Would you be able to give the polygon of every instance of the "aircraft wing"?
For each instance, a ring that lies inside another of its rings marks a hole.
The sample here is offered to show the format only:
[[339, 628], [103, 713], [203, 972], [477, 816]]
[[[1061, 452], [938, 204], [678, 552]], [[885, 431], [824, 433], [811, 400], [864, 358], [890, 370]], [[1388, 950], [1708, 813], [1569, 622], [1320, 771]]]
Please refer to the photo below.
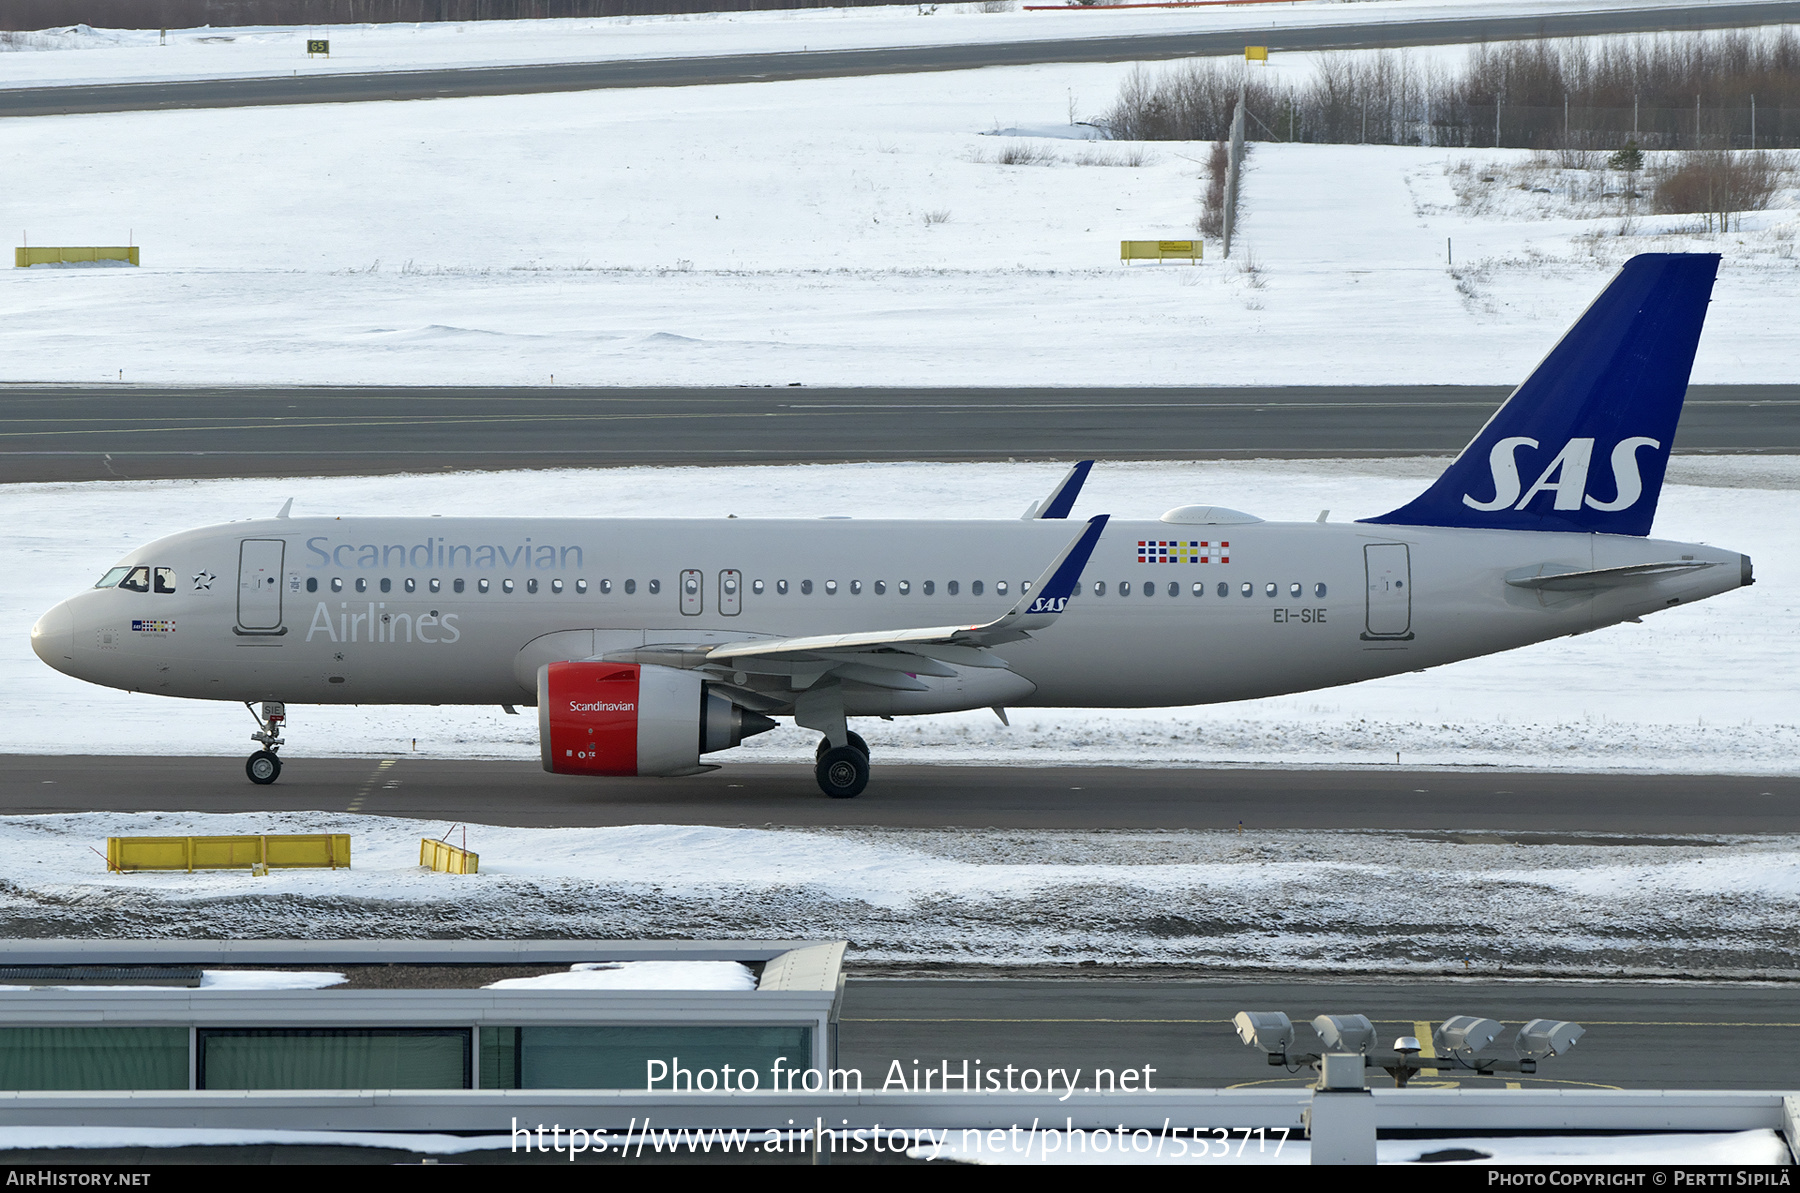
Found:
[[954, 677], [957, 667], [1006, 667], [1007, 663], [988, 652], [990, 647], [1024, 639], [1054, 623], [1074, 594], [1083, 571], [1109, 518], [1105, 515], [1092, 517], [1007, 613], [987, 623], [911, 628], [830, 635], [759, 639], [671, 650], [668, 658], [649, 659], [652, 648], [631, 652], [634, 661], [656, 661], [728, 674], [786, 677], [786, 688], [800, 691], [829, 677], [899, 690], [927, 690], [917, 676]]

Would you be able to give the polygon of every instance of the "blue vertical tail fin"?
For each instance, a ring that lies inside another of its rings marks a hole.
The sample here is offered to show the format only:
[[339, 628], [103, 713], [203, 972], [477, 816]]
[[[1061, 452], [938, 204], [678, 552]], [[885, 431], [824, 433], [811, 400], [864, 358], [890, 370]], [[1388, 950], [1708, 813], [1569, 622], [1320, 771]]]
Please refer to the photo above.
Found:
[[1720, 258], [1718, 254], [1647, 254], [1634, 256], [1442, 475], [1419, 497], [1392, 512], [1364, 521], [1382, 524], [1647, 535], [1650, 530]]

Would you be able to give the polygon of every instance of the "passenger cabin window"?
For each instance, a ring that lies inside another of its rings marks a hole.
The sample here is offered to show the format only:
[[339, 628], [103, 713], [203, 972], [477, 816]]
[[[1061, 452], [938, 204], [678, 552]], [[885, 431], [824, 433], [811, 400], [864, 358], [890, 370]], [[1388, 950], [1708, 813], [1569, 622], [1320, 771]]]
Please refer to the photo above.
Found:
[[490, 590], [490, 580], [486, 578], [482, 578], [477, 581], [478, 592], [482, 594], [487, 594]]
[[1246, 598], [1252, 597], [1254, 590], [1254, 585], [1250, 582], [1242, 582], [1240, 589], [1241, 595]]
[[149, 568], [146, 566], [132, 567], [127, 574], [118, 581], [118, 587], [142, 593], [149, 593], [150, 585]]
[[752, 588], [753, 593], [759, 595], [763, 594], [765, 589], [765, 584], [763, 580], [759, 579], [753, 581]]
[[409, 577], [404, 580], [404, 588], [407, 593], [412, 593], [416, 592], [417, 586], [417, 581], [413, 578]]
[[954, 580], [947, 582], [946, 589], [948, 595], [958, 595], [960, 586], [958, 581]]
[[635, 594], [637, 585], [635, 579], [627, 579], [624, 583], [624, 590], [625, 594], [630, 595]]
[[1122, 596], [1130, 596], [1132, 589], [1131, 581], [1119, 582], [1118, 589], [1118, 594]]
[[1192, 595], [1196, 597], [1203, 597], [1205, 594], [1205, 584], [1202, 582], [1195, 582], [1192, 586]]
[[561, 594], [564, 590], [564, 583], [560, 578], [551, 580], [550, 587], [552, 594]]
[[575, 589], [577, 594], [584, 595], [588, 592], [588, 582], [584, 579], [577, 579], [575, 583]]
[[982, 581], [978, 580], [972, 582], [971, 587], [971, 591], [972, 595], [979, 596], [983, 594], [984, 588]]
[[922, 591], [924, 595], [929, 596], [934, 594], [935, 588], [935, 581], [928, 580], [922, 583]]
[[111, 569], [93, 586], [98, 589], [117, 587], [131, 569], [124, 567], [116, 567]]
[[911, 584], [909, 580], [901, 580], [897, 585], [899, 595], [906, 595], [910, 594], [911, 588]]
[[333, 593], [343, 591], [343, 581], [341, 577], [333, 577], [330, 582], [330, 588]]
[[1327, 587], [1325, 583], [1319, 582], [1314, 585], [1314, 591], [1315, 597], [1322, 598], [1327, 595]]
[[801, 593], [804, 595], [810, 595], [813, 590], [813, 582], [809, 579], [801, 581]]
[[502, 591], [506, 594], [512, 594], [515, 589], [514, 581], [510, 578], [504, 578], [501, 583]]
[[1093, 586], [1094, 595], [1098, 596], [1102, 596], [1106, 595], [1107, 587], [1106, 583], [1102, 581], [1096, 581]]
[[776, 587], [777, 593], [784, 595], [788, 593], [789, 589], [789, 582], [785, 579], [777, 580]]
[[367, 579], [359, 577], [355, 581], [354, 588], [359, 593], [363, 593], [367, 591]]
[[996, 592], [1000, 595], [1006, 595], [1008, 591], [1007, 582], [1001, 581], [996, 583]]
[[461, 578], [456, 578], [453, 582], [453, 592], [460, 594], [465, 591], [465, 581]]
[[647, 584], [649, 594], [660, 594], [660, 579], [650, 579]]
[[385, 594], [391, 592], [392, 586], [392, 582], [390, 578], [383, 577], [379, 583], [380, 591]]
[[859, 580], [854, 580], [850, 582], [850, 591], [852, 595], [860, 595], [862, 588], [862, 582]]
[[1229, 584], [1226, 582], [1221, 582], [1217, 584], [1216, 595], [1222, 598], [1229, 595]]
[[839, 586], [835, 580], [829, 580], [825, 582], [825, 590], [828, 595], [836, 595]]
[[877, 595], [884, 595], [887, 591], [885, 581], [879, 580], [873, 582], [873, 592]]
[[1271, 582], [1265, 585], [1265, 595], [1271, 598], [1276, 597], [1278, 590], [1278, 584]]
[[612, 582], [608, 579], [604, 579], [600, 581], [599, 588], [600, 593], [604, 595], [610, 595], [612, 591]]
[[535, 578], [528, 578], [526, 585], [526, 590], [528, 594], [536, 594], [539, 589], [539, 581]]
[[318, 590], [318, 579], [315, 577], [308, 577], [306, 584], [306, 591], [310, 593], [316, 593]]

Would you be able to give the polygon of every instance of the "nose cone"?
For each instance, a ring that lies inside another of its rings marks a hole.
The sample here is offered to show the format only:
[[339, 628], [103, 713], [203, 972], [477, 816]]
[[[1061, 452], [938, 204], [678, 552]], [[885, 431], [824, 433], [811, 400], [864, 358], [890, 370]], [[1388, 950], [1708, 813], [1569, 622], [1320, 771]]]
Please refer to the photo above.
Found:
[[31, 644], [36, 654], [47, 664], [60, 671], [67, 671], [72, 662], [74, 618], [66, 602], [57, 605], [43, 615], [33, 626], [31, 632]]

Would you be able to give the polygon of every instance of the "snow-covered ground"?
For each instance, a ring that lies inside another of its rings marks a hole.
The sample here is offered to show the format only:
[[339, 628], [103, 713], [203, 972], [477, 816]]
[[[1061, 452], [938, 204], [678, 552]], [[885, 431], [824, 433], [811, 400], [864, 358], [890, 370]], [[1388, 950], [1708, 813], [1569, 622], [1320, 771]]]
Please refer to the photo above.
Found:
[[[1027, 41], [1244, 30], [1247, 35], [1275, 28], [1633, 9], [1685, 9], [1692, 0], [1327, 0], [1182, 9], [1027, 11], [1016, 0], [990, 13], [985, 3], [927, 3], [872, 7], [602, 18], [369, 25], [210, 27], [169, 31], [97, 29], [82, 25], [0, 37], [0, 87], [405, 70]], [[318, 37], [331, 41], [330, 57], [307, 56], [304, 43]]]
[[[1719, 250], [1726, 256], [1694, 374], [1697, 382], [1793, 382], [1792, 324], [1800, 293], [1793, 190], [1728, 235], [1699, 232], [1693, 217], [1627, 216], [1619, 201], [1560, 202], [1568, 178], [1542, 171], [1544, 196], [1479, 179], [1511, 177], [1532, 160], [1527, 151], [1259, 144], [1249, 162], [1241, 240], [1229, 265], [1211, 243], [1201, 266], [1118, 263], [1119, 240], [1192, 237], [1206, 146], [1188, 143], [1086, 144], [1087, 121], [1111, 106], [1131, 63], [1038, 66], [868, 78], [386, 103], [31, 118], [0, 127], [0, 154], [12, 163], [0, 212], [34, 244], [140, 244], [142, 268], [37, 267], [0, 273], [0, 381], [232, 384], [765, 384], [924, 385], [1517, 383], [1631, 253]], [[1280, 55], [1269, 71], [1304, 83], [1313, 57]], [[1039, 165], [999, 164], [1009, 141], [1038, 147]]]
[[[1192, 764], [1393, 765], [1490, 765], [1794, 774], [1800, 763], [1800, 638], [1791, 632], [1800, 577], [1800, 459], [1677, 456], [1658, 511], [1658, 536], [1721, 544], [1754, 557], [1757, 585], [1591, 634], [1435, 669], [1314, 693], [1211, 707], [1158, 710], [1014, 710], [1010, 729], [986, 712], [857, 724], [881, 760], [923, 762]], [[0, 753], [247, 753], [251, 718], [236, 705], [183, 701], [93, 687], [49, 669], [30, 652], [28, 628], [51, 604], [86, 587], [131, 547], [185, 528], [274, 513], [290, 495], [299, 514], [538, 512], [545, 515], [804, 516], [822, 515], [1013, 518], [1061, 477], [1060, 464], [895, 464], [687, 469], [619, 468], [572, 474], [551, 471], [393, 477], [0, 485], [0, 675]], [[1419, 460], [1102, 464], [1094, 470], [1075, 512], [1151, 518], [1176, 505], [1214, 502], [1276, 519], [1309, 520], [1325, 507], [1339, 520], [1380, 514], [1417, 494], [1444, 461]], [[536, 720], [482, 708], [292, 706], [290, 756], [411, 752], [536, 760]], [[784, 726], [710, 761], [810, 761], [815, 735]]]
[[[173, 812], [0, 816], [0, 845], [12, 861], [0, 889], [0, 935], [11, 937], [389, 938], [847, 939], [856, 964], [1023, 966], [1054, 964], [1342, 974], [1793, 979], [1800, 898], [1800, 836], [1683, 836], [1651, 841], [1589, 835], [1552, 843], [1468, 843], [1448, 833], [1370, 831], [783, 830], [654, 825], [564, 830], [467, 825], [469, 846], [481, 855], [479, 875], [437, 874], [418, 866], [419, 838], [443, 833], [442, 823], [346, 813], [201, 814]], [[352, 835], [352, 869], [110, 874], [95, 852], [108, 836], [326, 832]], [[604, 980], [563, 973], [558, 981]]]

